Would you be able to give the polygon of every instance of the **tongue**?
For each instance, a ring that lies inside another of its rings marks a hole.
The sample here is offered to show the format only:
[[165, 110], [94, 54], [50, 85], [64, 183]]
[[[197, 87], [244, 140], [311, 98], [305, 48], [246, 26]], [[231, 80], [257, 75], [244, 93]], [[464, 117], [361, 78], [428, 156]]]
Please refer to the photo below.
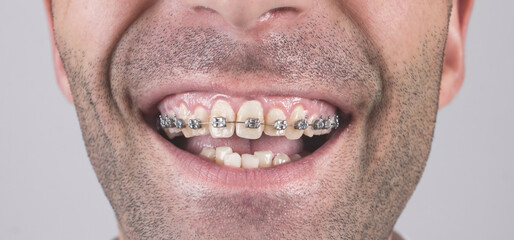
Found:
[[283, 153], [290, 155], [302, 152], [303, 148], [303, 139], [293, 140], [289, 140], [284, 137], [275, 137], [264, 135], [260, 138], [256, 140], [251, 140], [240, 138], [236, 136], [229, 138], [213, 138], [209, 135], [204, 136], [199, 136], [191, 138], [183, 138], [176, 144], [183, 149], [195, 154], [199, 154], [204, 147], [212, 147], [214, 148], [224, 146], [228, 146], [232, 148], [233, 152], [236, 152], [240, 154], [247, 153], [252, 154], [256, 151], [271, 151], [274, 153]]

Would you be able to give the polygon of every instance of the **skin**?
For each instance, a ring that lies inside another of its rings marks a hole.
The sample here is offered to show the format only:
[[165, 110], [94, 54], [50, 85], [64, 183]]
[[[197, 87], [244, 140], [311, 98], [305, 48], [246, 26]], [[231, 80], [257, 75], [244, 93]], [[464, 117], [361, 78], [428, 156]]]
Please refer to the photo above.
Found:
[[[361, 239], [386, 239], [391, 237], [394, 225], [422, 175], [429, 153], [438, 109], [448, 104], [458, 91], [464, 78], [464, 41], [473, 1], [419, 0], [365, 1], [360, 0], [320, 1], [258, 1], [228, 0], [221, 2], [202, 0], [164, 1], [130, 0], [108, 1], [94, 0], [86, 1], [46, 0], [46, 5], [54, 47], [54, 59], [58, 82], [64, 95], [75, 105], [89, 157], [99, 180], [116, 214], [122, 239], [189, 239], [198, 238], [221, 239], [309, 239], [318, 238]], [[333, 101], [341, 101], [337, 93], [348, 94], [345, 99], [354, 107], [351, 124], [345, 131], [336, 151], [326, 154], [323, 165], [316, 165], [313, 177], [277, 187], [257, 191], [225, 188], [216, 189], [205, 184], [188, 180], [175, 163], [178, 159], [168, 159], [156, 137], [155, 131], [148, 126], [146, 116], [139, 103], [142, 94], [161, 84], [179, 84], [186, 79], [193, 79], [208, 85], [215, 79], [229, 86], [301, 86], [303, 90], [320, 89], [336, 96]], [[264, 21], [260, 16], [277, 7], [291, 7]]]

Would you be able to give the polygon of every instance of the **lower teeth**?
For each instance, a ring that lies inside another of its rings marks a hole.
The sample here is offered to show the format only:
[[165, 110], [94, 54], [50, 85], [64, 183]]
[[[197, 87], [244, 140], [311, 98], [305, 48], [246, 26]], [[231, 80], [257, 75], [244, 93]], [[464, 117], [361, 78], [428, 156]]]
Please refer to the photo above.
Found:
[[280, 153], [275, 154], [271, 151], [258, 151], [253, 154], [241, 154], [233, 152], [231, 147], [226, 146], [214, 148], [208, 147], [204, 147], [199, 155], [207, 159], [212, 162], [216, 162], [218, 164], [238, 168], [243, 168], [247, 169], [258, 168], [263, 168], [281, 165], [282, 164], [293, 161], [296, 161], [302, 158], [302, 155], [298, 154], [294, 154], [290, 156], [286, 155], [288, 154]]

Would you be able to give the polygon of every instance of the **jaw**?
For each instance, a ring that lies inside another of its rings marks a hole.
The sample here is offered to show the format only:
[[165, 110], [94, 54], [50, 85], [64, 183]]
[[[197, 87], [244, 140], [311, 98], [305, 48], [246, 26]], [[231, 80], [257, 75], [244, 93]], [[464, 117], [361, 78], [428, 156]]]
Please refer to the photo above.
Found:
[[[232, 39], [228, 34], [220, 34], [214, 29], [179, 27], [171, 22], [162, 22], [154, 26], [151, 17], [135, 22], [121, 38], [112, 55], [98, 62], [96, 58], [81, 59], [81, 52], [70, 49], [72, 56], [63, 56], [64, 62], [85, 62], [81, 65], [66, 64], [88, 153], [103, 188], [114, 209], [125, 236], [143, 239], [159, 237], [166, 238], [279, 238], [285, 236], [293, 238], [386, 238], [420, 177], [427, 157], [432, 136], [437, 102], [442, 46], [430, 42], [417, 52], [434, 53], [429, 56], [412, 55], [395, 61], [409, 63], [408, 67], [396, 69], [394, 60], [383, 58], [375, 46], [350, 23], [342, 22], [346, 29], [327, 22], [327, 29], [303, 26], [314, 34], [293, 31], [270, 37], [259, 43]], [[176, 147], [155, 130], [153, 123], [158, 112], [156, 103], [170, 94], [193, 91], [212, 91], [215, 84], [217, 91], [233, 96], [283, 96], [286, 88], [288, 96], [324, 100], [352, 114], [351, 122], [305, 159], [291, 164], [258, 170], [233, 169], [207, 162], [188, 152]], [[205, 63], [193, 46], [211, 46], [213, 61]], [[331, 58], [326, 58], [310, 48], [311, 43], [319, 44], [317, 51], [332, 53]], [[195, 41], [184, 43], [181, 39], [188, 34], [196, 36]], [[298, 60], [294, 62], [272, 57], [284, 55]], [[280, 47], [284, 41], [295, 48], [285, 49]], [[335, 33], [339, 33], [333, 41], [323, 42]], [[68, 52], [63, 45], [60, 52]]]

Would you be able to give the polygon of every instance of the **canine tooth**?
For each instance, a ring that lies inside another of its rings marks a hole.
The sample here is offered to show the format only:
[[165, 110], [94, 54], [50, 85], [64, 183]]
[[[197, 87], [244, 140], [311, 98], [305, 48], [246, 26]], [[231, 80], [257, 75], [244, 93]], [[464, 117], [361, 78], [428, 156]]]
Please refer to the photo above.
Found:
[[299, 154], [294, 154], [290, 156], [290, 160], [293, 161], [295, 161], [300, 159], [303, 157]]
[[263, 168], [272, 166], [273, 156], [273, 155], [272, 151], [257, 151], [253, 153], [255, 154], [254, 155], [259, 161], [259, 168]]
[[242, 104], [237, 114], [237, 122], [244, 122], [244, 124], [240, 123], [236, 125], [236, 133], [238, 137], [249, 139], [257, 139], [261, 137], [264, 127], [263, 125], [264, 121], [263, 113], [263, 109], [259, 101], [254, 100], [252, 101], [248, 101]]
[[[211, 110], [211, 114], [210, 118], [212, 118], [207, 122], [212, 122], [213, 118], [217, 117], [218, 118], [224, 118], [226, 122], [231, 122], [235, 121], [235, 114], [230, 104], [223, 100], [216, 101]], [[234, 123], [226, 123], [226, 127], [217, 128], [211, 125], [210, 123], [209, 128], [212, 138], [228, 138], [232, 136], [234, 132], [234, 127], [235, 129]]]
[[224, 165], [227, 166], [235, 167], [240, 168], [241, 166], [241, 156], [237, 153], [230, 153], [224, 156]]
[[224, 163], [224, 157], [227, 155], [232, 153], [232, 149], [230, 147], [226, 146], [222, 147], [217, 147], [215, 153], [215, 159], [216, 163], [223, 165]]
[[273, 159], [273, 165], [275, 166], [285, 163], [290, 162], [291, 160], [288, 155], [287, 155], [283, 153], [278, 153]]
[[[180, 104], [177, 115], [177, 119], [178, 118], [184, 121], [184, 122], [187, 126], [187, 124], [192, 114], [191, 113], [184, 103]], [[182, 133], [184, 134], [184, 137], [189, 138], [194, 136], [193, 131], [193, 130], [187, 127], [186, 127], [182, 129]]]
[[[266, 116], [265, 122], [269, 124], [273, 124], [277, 121], [286, 120], [286, 117], [284, 113], [281, 109], [276, 108], [272, 108], [268, 113]], [[270, 125], [266, 125], [264, 129], [264, 133], [267, 135], [272, 136], [284, 136], [285, 134], [285, 130], [279, 130], [275, 129], [275, 127]]]
[[[289, 125], [294, 125], [296, 122], [305, 118], [305, 111], [302, 105], [295, 107], [291, 114], [288, 120], [287, 121]], [[286, 138], [291, 140], [298, 139], [303, 135], [304, 131], [305, 130], [298, 130], [291, 126], [286, 129], [285, 134]]]
[[204, 147], [200, 153], [199, 155], [211, 160], [211, 161], [215, 161], [216, 155], [216, 150], [214, 148], [208, 147]]
[[242, 153], [241, 158], [242, 167], [248, 169], [254, 168], [258, 168], [259, 166], [259, 159], [255, 156], [251, 154], [243, 154]]

